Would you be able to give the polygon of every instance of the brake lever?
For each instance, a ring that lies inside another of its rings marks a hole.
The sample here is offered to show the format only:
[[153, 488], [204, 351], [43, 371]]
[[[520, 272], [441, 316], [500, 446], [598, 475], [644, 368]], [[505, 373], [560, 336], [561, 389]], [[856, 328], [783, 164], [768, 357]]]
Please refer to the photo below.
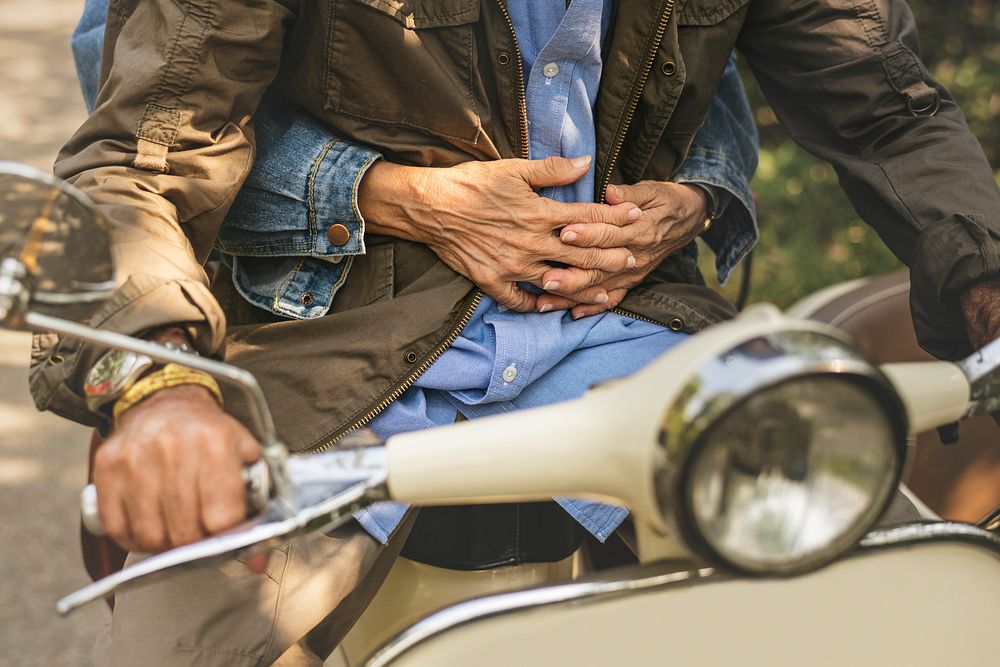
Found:
[[273, 494], [258, 516], [223, 533], [149, 557], [64, 597], [56, 603], [58, 613], [64, 616], [84, 605], [109, 595], [122, 588], [150, 582], [169, 574], [174, 568], [208, 564], [278, 544], [297, 535], [319, 531], [329, 531], [346, 523], [354, 512], [375, 502], [388, 499], [387, 478], [388, 472], [385, 446], [369, 446], [341, 449], [319, 454], [289, 456], [287, 468], [298, 510], [290, 516], [282, 499]]

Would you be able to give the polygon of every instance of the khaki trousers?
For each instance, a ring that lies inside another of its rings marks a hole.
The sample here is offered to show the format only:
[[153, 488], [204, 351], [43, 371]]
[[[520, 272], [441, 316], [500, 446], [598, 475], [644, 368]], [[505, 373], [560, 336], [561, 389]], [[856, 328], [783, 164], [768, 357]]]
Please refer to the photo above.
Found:
[[[271, 559], [265, 575], [251, 574], [240, 560], [233, 559], [215, 566], [178, 570], [162, 580], [117, 593], [111, 624], [100, 633], [95, 650], [95, 664], [102, 667], [166, 666], [245, 667], [264, 665], [321, 665], [356, 621], [380, 587], [408, 535], [415, 513], [411, 513], [385, 547], [373, 540], [355, 521], [331, 533], [302, 536], [271, 550]], [[141, 559], [130, 554], [128, 563]]]

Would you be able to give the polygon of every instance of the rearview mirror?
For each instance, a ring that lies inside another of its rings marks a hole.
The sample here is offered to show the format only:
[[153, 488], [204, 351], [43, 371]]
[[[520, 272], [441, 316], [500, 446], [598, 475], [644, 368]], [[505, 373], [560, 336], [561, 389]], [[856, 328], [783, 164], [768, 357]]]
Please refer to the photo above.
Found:
[[109, 298], [115, 287], [114, 272], [108, 227], [87, 197], [71, 186], [48, 174], [17, 163], [0, 162], [0, 324], [7, 328], [25, 329], [23, 315], [29, 304], [31, 311], [77, 321], [86, 320]]

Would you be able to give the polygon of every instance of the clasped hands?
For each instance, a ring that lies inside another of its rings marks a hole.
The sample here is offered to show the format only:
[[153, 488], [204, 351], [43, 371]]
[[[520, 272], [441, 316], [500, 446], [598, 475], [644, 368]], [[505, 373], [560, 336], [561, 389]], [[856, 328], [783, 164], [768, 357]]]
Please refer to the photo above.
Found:
[[[359, 204], [369, 231], [425, 243], [450, 267], [507, 308], [523, 312], [569, 309], [575, 318], [592, 315], [614, 307], [666, 257], [684, 246], [701, 233], [706, 215], [705, 197], [697, 187], [648, 180], [632, 185], [608, 185], [605, 203], [562, 203], [539, 195], [537, 190], [574, 183], [588, 173], [590, 157], [534, 160], [508, 159], [486, 162], [469, 162], [446, 168], [408, 167], [379, 160], [367, 173], [359, 189]], [[545, 291], [538, 295], [520, 288], [519, 283], [533, 285]]]

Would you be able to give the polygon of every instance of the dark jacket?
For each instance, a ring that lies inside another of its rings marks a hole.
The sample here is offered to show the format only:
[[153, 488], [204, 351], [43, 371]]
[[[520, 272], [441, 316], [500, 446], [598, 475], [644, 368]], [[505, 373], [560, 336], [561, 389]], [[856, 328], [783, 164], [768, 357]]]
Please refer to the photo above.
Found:
[[[117, 227], [118, 254], [125, 284], [95, 322], [107, 328], [134, 333], [168, 322], [187, 322], [202, 353], [219, 353], [228, 330], [226, 358], [257, 373], [275, 409], [280, 431], [294, 448], [326, 446], [348, 428], [361, 425], [397, 396], [444, 350], [474, 308], [477, 292], [421, 245], [369, 236], [369, 254], [357, 259], [328, 316], [309, 321], [279, 321], [240, 303], [225, 280], [212, 296], [202, 269], [222, 220], [254, 157], [251, 115], [271, 80], [286, 96], [352, 141], [370, 145], [395, 162], [446, 167], [463, 161], [528, 156], [523, 81], [516, 41], [502, 0], [333, 0], [305, 2], [202, 0], [116, 0], [110, 7], [102, 86], [95, 111], [61, 153], [55, 170], [91, 195]], [[995, 239], [1000, 235], [1000, 190], [960, 111], [919, 62], [913, 18], [900, 0], [616, 0], [596, 109], [598, 194], [607, 183], [669, 178], [679, 165], [707, 110], [730, 52], [736, 45], [747, 59], [783, 123], [800, 144], [833, 163], [857, 210], [914, 271], [914, 317], [923, 344], [941, 356], [960, 355], [968, 345], [956, 306], [957, 291], [999, 268]], [[729, 306], [704, 286], [692, 261], [679, 255], [669, 260], [621, 304], [627, 312], [692, 332], [733, 314]], [[79, 379], [99, 353], [64, 342], [55, 359], [50, 339], [37, 349], [31, 387], [40, 407], [89, 420], [78, 396]]]

